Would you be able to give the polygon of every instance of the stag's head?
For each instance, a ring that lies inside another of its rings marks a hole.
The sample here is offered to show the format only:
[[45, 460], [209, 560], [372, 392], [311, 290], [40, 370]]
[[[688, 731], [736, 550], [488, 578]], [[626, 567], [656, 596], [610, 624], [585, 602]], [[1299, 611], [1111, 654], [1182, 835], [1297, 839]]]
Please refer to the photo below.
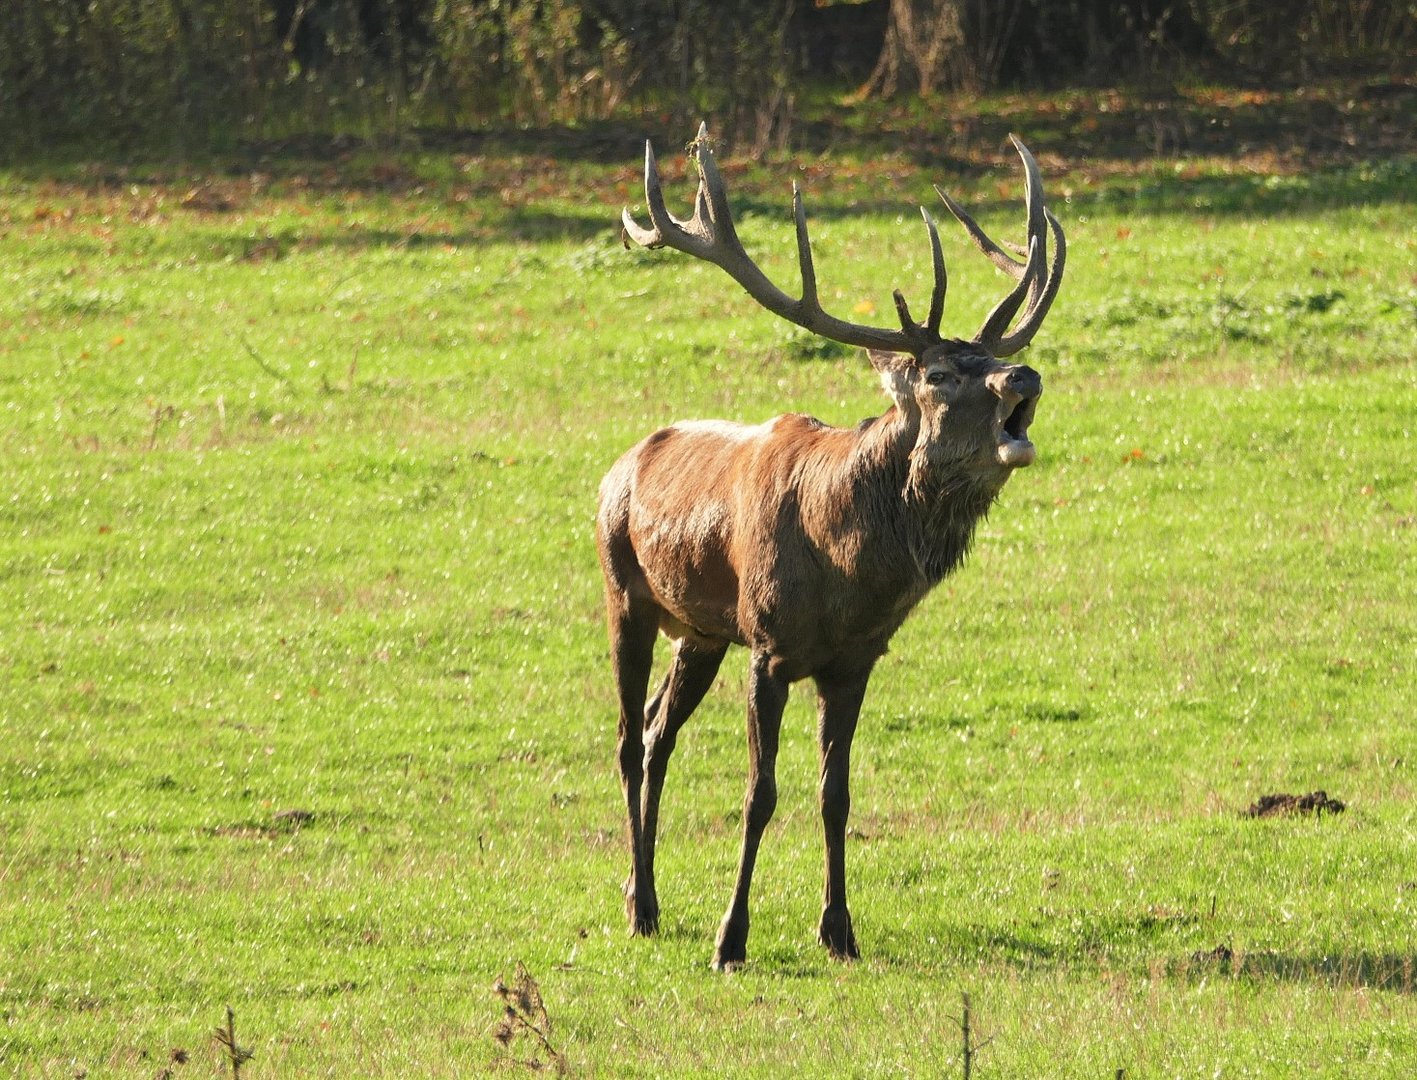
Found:
[[1037, 451], [1027, 435], [1042, 388], [1040, 375], [1030, 367], [1002, 362], [971, 341], [948, 340], [928, 349], [920, 356], [871, 350], [869, 355], [889, 396], [902, 412], [919, 418], [922, 446], [929, 446], [931, 456], [983, 474], [1004, 472], [1033, 463]]
[[[1041, 390], [1041, 378], [1031, 367], [1005, 362], [1028, 345], [1043, 322], [1061, 284], [1067, 251], [1062, 227], [1044, 203], [1040, 173], [1034, 157], [1016, 136], [1011, 138], [1026, 171], [1027, 244], [1004, 250], [944, 191], [934, 189], [980, 251], [1015, 284], [996, 305], [968, 340], [941, 336], [947, 278], [937, 227], [927, 210], [922, 209], [932, 254], [933, 286], [926, 320], [916, 322], [900, 290], [893, 293], [900, 328], [881, 328], [852, 323], [826, 313], [820, 303], [802, 196], [794, 183], [794, 206], [802, 295], [796, 300], [775, 286], [745, 252], [737, 235], [705, 125], [690, 148], [698, 164], [700, 180], [693, 217], [677, 220], [666, 207], [652, 147], [646, 143], [645, 186], [651, 229], [641, 227], [626, 208], [622, 216], [625, 237], [647, 247], [669, 246], [720, 266], [762, 306], [790, 322], [834, 341], [866, 348], [888, 393], [902, 413], [917, 418], [932, 453], [1003, 478], [1013, 469], [1032, 464], [1036, 451], [1027, 434]], [[1050, 230], [1055, 242], [1053, 258], [1047, 258]]]

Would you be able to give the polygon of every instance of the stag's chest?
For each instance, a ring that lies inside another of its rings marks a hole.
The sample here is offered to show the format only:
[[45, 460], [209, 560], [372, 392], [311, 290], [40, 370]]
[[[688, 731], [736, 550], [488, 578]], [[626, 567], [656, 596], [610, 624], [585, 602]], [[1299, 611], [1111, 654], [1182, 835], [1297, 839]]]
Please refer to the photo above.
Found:
[[777, 557], [746, 565], [737, 615], [743, 638], [749, 645], [781, 659], [792, 678], [802, 677], [843, 661], [866, 663], [885, 652], [888, 642], [930, 588], [930, 580], [902, 544], [884, 552], [878, 539], [837, 537], [833, 544], [819, 544], [803, 534], [795, 550], [774, 552]]

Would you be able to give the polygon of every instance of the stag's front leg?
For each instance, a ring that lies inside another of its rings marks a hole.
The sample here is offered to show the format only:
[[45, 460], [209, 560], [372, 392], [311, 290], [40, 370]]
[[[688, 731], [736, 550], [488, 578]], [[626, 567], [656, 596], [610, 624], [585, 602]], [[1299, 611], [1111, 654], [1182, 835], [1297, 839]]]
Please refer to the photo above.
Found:
[[818, 932], [818, 940], [835, 958], [856, 959], [859, 954], [847, 905], [845, 869], [845, 831], [850, 808], [849, 774], [851, 746], [870, 671], [840, 677], [819, 674], [816, 681], [819, 695], [820, 805], [825, 837], [825, 874], [824, 905]]
[[750, 663], [748, 717], [749, 777], [743, 810], [743, 839], [738, 873], [732, 898], [719, 930], [713, 965], [717, 971], [733, 970], [745, 961], [749, 921], [748, 897], [757, 853], [763, 831], [774, 813], [777, 797], [775, 769], [782, 715], [787, 698], [788, 682], [771, 673], [768, 654], [755, 652]]

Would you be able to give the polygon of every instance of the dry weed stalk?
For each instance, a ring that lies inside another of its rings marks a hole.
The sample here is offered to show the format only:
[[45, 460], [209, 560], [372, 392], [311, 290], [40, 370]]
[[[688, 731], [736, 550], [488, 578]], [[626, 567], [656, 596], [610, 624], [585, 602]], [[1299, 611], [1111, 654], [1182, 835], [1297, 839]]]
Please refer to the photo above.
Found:
[[[503, 1002], [504, 1010], [502, 1018], [493, 1032], [493, 1038], [510, 1054], [513, 1043], [520, 1038], [532, 1044], [532, 1053], [529, 1058], [517, 1060], [533, 1069], [552, 1067], [560, 1074], [565, 1074], [567, 1067], [566, 1058], [551, 1044], [551, 1022], [537, 983], [519, 960], [513, 982], [510, 988], [500, 975], [495, 982], [492, 990]], [[543, 1051], [549, 1060], [542, 1061]]]
[[963, 1080], [971, 1080], [975, 1056], [993, 1041], [994, 1035], [977, 1042], [972, 1026], [972, 1012], [970, 994], [962, 991], [962, 1015], [957, 1018], [952, 1017], [962, 1034], [962, 1072]]
[[234, 1028], [234, 1013], [229, 1004], [226, 1008], [226, 1028], [218, 1027], [214, 1033], [214, 1039], [224, 1050], [231, 1068], [232, 1080], [239, 1080], [241, 1066], [254, 1056], [252, 1051], [237, 1044]]

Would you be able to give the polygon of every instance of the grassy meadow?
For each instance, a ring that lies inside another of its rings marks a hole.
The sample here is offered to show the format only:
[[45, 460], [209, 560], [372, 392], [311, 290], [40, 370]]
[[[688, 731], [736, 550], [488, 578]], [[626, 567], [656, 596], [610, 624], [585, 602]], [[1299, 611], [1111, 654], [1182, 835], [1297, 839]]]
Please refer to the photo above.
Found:
[[[627, 866], [592, 521], [598, 478], [627, 445], [673, 419], [809, 413], [845, 425], [885, 408], [865, 359], [775, 322], [715, 269], [675, 254], [622, 251], [618, 208], [642, 201], [636, 139], [577, 154], [545, 141], [174, 165], [63, 164], [0, 171], [0, 1071], [24, 1077], [230, 1075], [214, 1030], [232, 1007], [246, 1077], [463, 1076], [557, 1059], [527, 1031], [501, 1045], [496, 978], [535, 977], [562, 1066], [575, 1075], [962, 1075], [961, 994], [969, 994], [975, 1076], [1399, 1076], [1417, 1072], [1417, 473], [1417, 159], [1410, 150], [1320, 162], [1088, 150], [1043, 110], [1000, 118], [1034, 144], [1070, 247], [1063, 293], [1025, 360], [1043, 374], [1035, 465], [1012, 478], [965, 567], [922, 605], [876, 670], [856, 743], [848, 868], [861, 962], [834, 964], [815, 943], [822, 865], [811, 690], [796, 688], [784, 724], [779, 807], [758, 863], [747, 968], [722, 977], [707, 968], [736, 863], [745, 766], [741, 649], [682, 736], [666, 791], [659, 859], [662, 935], [627, 939], [620, 890]], [[962, 198], [996, 237], [1022, 234], [1021, 172], [992, 137], [942, 154], [885, 152], [846, 129], [832, 151], [726, 168], [748, 250], [789, 290], [796, 280], [788, 192], [796, 177], [808, 201], [824, 303], [849, 318], [889, 324], [894, 286], [920, 307], [928, 293], [929, 251], [915, 209], [935, 181]], [[972, 334], [1005, 280], [942, 222], [950, 280], [946, 328]], [[1243, 811], [1263, 794], [1319, 790], [1348, 804], [1344, 814], [1256, 820]], [[680, 143], [659, 139], [672, 208], [689, 206]]]

